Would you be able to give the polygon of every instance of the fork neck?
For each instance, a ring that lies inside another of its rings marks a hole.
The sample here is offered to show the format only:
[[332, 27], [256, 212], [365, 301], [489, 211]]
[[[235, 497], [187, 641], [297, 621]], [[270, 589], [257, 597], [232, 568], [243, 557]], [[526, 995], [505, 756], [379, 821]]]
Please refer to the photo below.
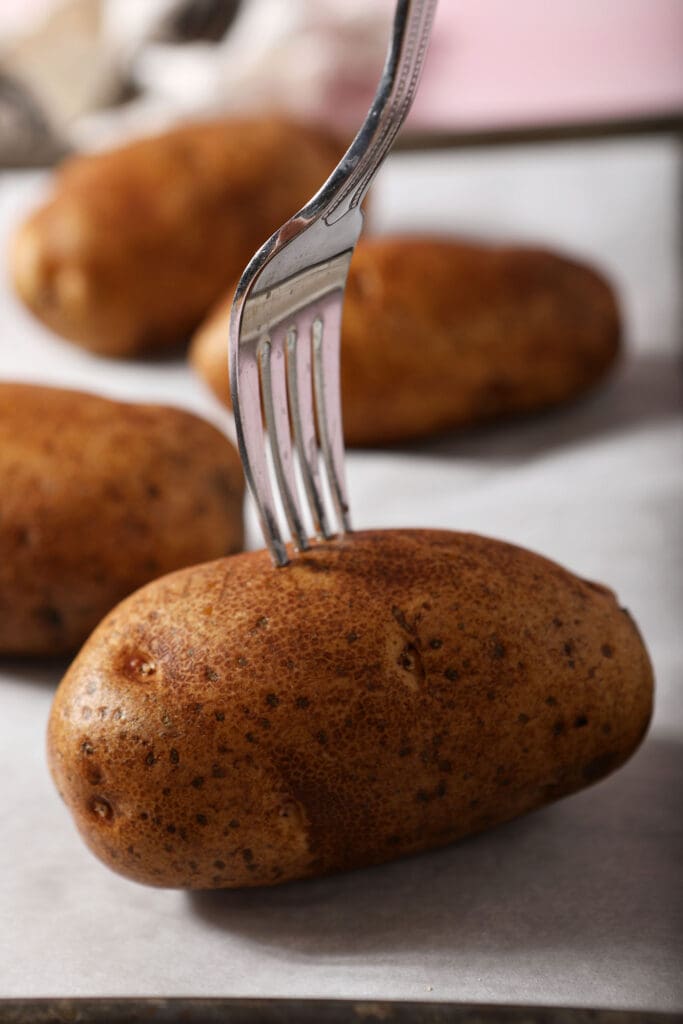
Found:
[[376, 174], [409, 112], [420, 80], [437, 0], [397, 0], [390, 43], [383, 72], [372, 104], [364, 122], [338, 167], [319, 195], [322, 200], [321, 213], [326, 223], [330, 225], [344, 218], [351, 210], [360, 206]]

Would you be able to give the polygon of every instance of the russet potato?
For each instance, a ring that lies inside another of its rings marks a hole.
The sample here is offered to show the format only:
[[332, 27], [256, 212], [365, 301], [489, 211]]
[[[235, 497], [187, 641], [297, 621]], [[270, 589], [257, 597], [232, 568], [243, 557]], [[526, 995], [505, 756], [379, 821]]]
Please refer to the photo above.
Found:
[[0, 654], [61, 654], [74, 652], [107, 611], [128, 594], [156, 576], [187, 565], [240, 550], [243, 536], [242, 508], [244, 485], [238, 456], [232, 445], [215, 427], [185, 411], [159, 406], [123, 403], [69, 390], [13, 383], [0, 384]]
[[253, 552], [186, 569], [155, 581], [122, 602], [95, 630], [59, 687], [49, 721], [49, 762], [54, 779], [87, 844], [108, 866], [136, 881], [159, 886], [201, 888], [267, 885], [381, 862], [457, 840], [580, 789], [618, 767], [642, 740], [651, 714], [653, 678], [647, 653], [633, 621], [607, 588], [581, 580], [552, 562], [520, 548], [474, 535], [422, 530], [356, 533], [297, 555], [285, 568], [274, 570], [265, 552]]
[[[615, 360], [619, 348], [620, 320], [613, 290], [598, 272], [569, 259], [543, 250], [493, 246], [436, 238], [387, 237], [361, 239], [352, 258], [345, 297], [342, 329], [341, 364], [344, 434], [348, 445], [369, 446], [403, 441], [508, 416], [547, 408], [579, 396], [601, 379]], [[194, 335], [190, 356], [192, 363], [222, 401], [230, 403], [227, 363], [227, 346], [230, 300], [222, 302]]]
[[10, 268], [17, 293], [32, 312], [54, 331], [97, 353], [126, 357], [175, 346], [184, 340], [241, 272], [258, 247], [319, 190], [344, 150], [342, 144], [322, 131], [275, 116], [190, 124], [101, 153], [69, 159], [57, 176], [51, 197], [20, 226], [11, 247]]

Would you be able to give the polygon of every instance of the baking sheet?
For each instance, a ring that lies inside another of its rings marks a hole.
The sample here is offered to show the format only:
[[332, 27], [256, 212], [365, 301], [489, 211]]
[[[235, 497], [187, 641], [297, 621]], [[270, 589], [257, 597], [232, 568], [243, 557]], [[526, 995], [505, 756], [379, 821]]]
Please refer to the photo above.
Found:
[[[644, 746], [621, 771], [588, 791], [454, 847], [374, 869], [270, 890], [195, 894], [146, 889], [111, 874], [84, 848], [46, 773], [43, 745], [50, 700], [65, 663], [2, 660], [0, 676], [0, 996], [228, 996], [427, 1000], [664, 1009], [683, 1009], [683, 835], [679, 795], [683, 790], [683, 714], [681, 657], [683, 444], [680, 357], [680, 148], [675, 138], [661, 138], [451, 154], [401, 154], [382, 171], [373, 214], [378, 228], [448, 230], [554, 244], [604, 266], [620, 288], [628, 324], [628, 356], [609, 384], [577, 405], [538, 417], [394, 451], [351, 453], [348, 477], [357, 526], [415, 525], [469, 529], [521, 543], [615, 589], [640, 624], [653, 658], [658, 684], [655, 720]], [[97, 359], [52, 336], [19, 307], [1, 283], [0, 376], [89, 388], [106, 394], [173, 401], [225, 424], [228, 419], [181, 362], [118, 363]], [[0, 176], [0, 240], [45, 188], [40, 174]], [[249, 544], [260, 544], [250, 511]]]

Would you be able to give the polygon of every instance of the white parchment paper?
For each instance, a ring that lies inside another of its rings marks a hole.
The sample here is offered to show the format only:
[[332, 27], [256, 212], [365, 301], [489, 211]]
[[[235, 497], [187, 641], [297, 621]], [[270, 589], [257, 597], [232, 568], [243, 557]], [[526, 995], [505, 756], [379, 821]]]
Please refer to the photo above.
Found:
[[[64, 663], [0, 660], [0, 996], [157, 995], [288, 996], [429, 999], [683, 1009], [683, 832], [679, 797], [683, 791], [682, 550], [683, 444], [680, 360], [680, 150], [670, 138], [458, 153], [394, 156], [382, 173], [375, 200], [376, 227], [459, 232], [553, 244], [604, 267], [619, 287], [628, 325], [628, 354], [608, 385], [578, 404], [549, 414], [394, 451], [351, 453], [348, 476], [357, 526], [419, 525], [474, 530], [523, 544], [615, 589], [638, 621], [653, 656], [658, 686], [654, 725], [640, 752], [614, 776], [577, 796], [454, 847], [374, 869], [270, 890], [195, 894], [147, 889], [110, 874], [83, 846], [48, 777], [44, 755], [44, 733], [50, 702]], [[4, 280], [0, 292], [0, 376], [88, 388], [105, 394], [173, 401], [226, 424], [226, 417], [182, 362], [120, 363], [95, 358], [52, 336], [18, 306]], [[46, 181], [40, 174], [0, 176], [0, 215], [3, 237], [41, 193]], [[260, 544], [250, 512], [250, 544]]]

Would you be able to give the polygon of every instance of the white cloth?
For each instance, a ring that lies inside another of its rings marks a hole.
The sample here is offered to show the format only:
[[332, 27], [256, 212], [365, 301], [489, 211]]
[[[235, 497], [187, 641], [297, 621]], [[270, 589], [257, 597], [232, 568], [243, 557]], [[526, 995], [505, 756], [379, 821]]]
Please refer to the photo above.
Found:
[[[448, 849], [374, 869], [266, 891], [190, 895], [142, 888], [110, 873], [86, 851], [44, 767], [44, 731], [53, 690], [64, 666], [29, 662], [0, 663], [0, 996], [96, 995], [209, 995], [429, 999], [682, 1009], [683, 839], [679, 800], [683, 787], [681, 501], [683, 492], [680, 354], [680, 152], [674, 140], [663, 138], [470, 153], [403, 155], [391, 158], [378, 183], [374, 214], [378, 228], [423, 228], [528, 239], [556, 245], [604, 266], [620, 289], [628, 326], [628, 355], [608, 384], [572, 408], [390, 452], [350, 453], [350, 489], [356, 526], [422, 525], [474, 530], [521, 543], [613, 588], [636, 617], [653, 657], [658, 685], [655, 719], [645, 745], [623, 769], [595, 787], [525, 818]], [[0, 375], [87, 388], [113, 395], [172, 401], [225, 421], [225, 416], [184, 364], [103, 362], [56, 338], [29, 317], [5, 289], [1, 294]], [[30, 174], [0, 177], [0, 219], [5, 228], [35, 202], [45, 181]], [[260, 543], [250, 511], [250, 545]]]

